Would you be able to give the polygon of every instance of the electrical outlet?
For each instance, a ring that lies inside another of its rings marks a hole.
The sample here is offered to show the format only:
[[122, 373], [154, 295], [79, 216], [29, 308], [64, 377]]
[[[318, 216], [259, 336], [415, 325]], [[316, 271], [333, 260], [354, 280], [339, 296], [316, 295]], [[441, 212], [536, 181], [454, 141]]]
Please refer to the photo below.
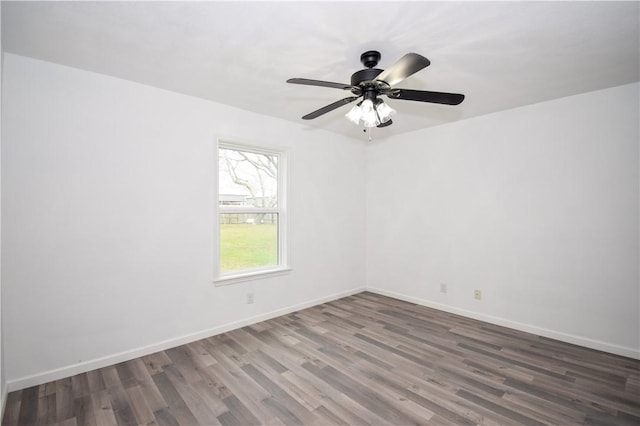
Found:
[[440, 283], [440, 292], [443, 293], [447, 293], [447, 284], [445, 283]]
[[246, 298], [247, 304], [253, 304], [254, 302], [254, 293], [250, 292], [249, 294], [248, 292]]
[[478, 300], [481, 300], [481, 290], [479, 289], [475, 289], [474, 292], [474, 298]]

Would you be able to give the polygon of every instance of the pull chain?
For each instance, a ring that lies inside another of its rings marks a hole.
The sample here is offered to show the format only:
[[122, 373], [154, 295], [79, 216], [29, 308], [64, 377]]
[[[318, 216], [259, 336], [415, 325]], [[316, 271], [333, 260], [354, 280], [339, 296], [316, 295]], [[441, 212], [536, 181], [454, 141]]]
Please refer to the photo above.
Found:
[[372, 141], [371, 132], [371, 128], [364, 127], [364, 130], [363, 130], [368, 136], [368, 142], [371, 143]]

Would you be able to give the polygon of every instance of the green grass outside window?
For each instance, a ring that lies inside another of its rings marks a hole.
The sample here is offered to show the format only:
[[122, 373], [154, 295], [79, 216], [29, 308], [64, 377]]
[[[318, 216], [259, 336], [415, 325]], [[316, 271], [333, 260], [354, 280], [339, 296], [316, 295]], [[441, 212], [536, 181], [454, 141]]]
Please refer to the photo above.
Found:
[[278, 229], [276, 224], [220, 224], [220, 268], [222, 273], [268, 266], [274, 266], [278, 264]]

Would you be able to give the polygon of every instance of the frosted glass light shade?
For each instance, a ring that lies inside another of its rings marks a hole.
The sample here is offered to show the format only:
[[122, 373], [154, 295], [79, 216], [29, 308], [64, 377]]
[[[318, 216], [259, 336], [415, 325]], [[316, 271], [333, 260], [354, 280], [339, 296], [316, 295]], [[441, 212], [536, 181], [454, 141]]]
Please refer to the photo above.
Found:
[[345, 116], [352, 122], [357, 125], [362, 121], [365, 127], [375, 127], [390, 120], [392, 115], [393, 115], [397, 112], [379, 99], [376, 100], [376, 105], [371, 99], [366, 99], [359, 104], [354, 106]]
[[380, 122], [375, 111], [373, 102], [368, 99], [361, 104], [362, 117], [365, 127], [374, 127], [381, 123]]
[[396, 111], [383, 102], [380, 102], [376, 107], [379, 117], [381, 122], [384, 123], [390, 120], [392, 115], [393, 115], [397, 112]]
[[358, 125], [360, 120], [362, 116], [362, 112], [360, 106], [356, 105], [345, 115], [351, 122], [352, 122], [357, 125]]

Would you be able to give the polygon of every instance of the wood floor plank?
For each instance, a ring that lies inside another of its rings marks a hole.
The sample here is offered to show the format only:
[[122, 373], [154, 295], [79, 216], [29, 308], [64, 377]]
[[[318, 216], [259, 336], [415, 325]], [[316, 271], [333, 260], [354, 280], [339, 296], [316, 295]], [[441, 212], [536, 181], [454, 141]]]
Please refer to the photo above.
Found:
[[127, 362], [134, 376], [146, 403], [152, 412], [167, 408], [168, 406], [155, 384], [143, 359], [144, 358], [138, 358]]
[[360, 420], [361, 423], [350, 422], [346, 420], [346, 418], [336, 413], [322, 405], [314, 409], [314, 414], [318, 417], [320, 425], [325, 424], [337, 425], [342, 426], [349, 426], [355, 424], [364, 424], [364, 420]]
[[171, 360], [168, 356], [164, 351], [160, 351], [146, 356], [141, 357], [150, 375], [152, 375], [163, 371], [164, 366], [169, 365], [173, 362]]
[[134, 415], [136, 424], [150, 426], [157, 424], [153, 411], [147, 402], [142, 391], [140, 386], [133, 386], [126, 388], [126, 392], [130, 401], [130, 405]]
[[313, 396], [307, 393], [295, 384], [287, 380], [285, 376], [266, 363], [260, 358], [248, 357], [251, 363], [251, 364], [244, 367], [255, 366], [258, 370], [266, 375], [270, 381], [274, 382], [275, 385], [286, 393], [288, 397], [292, 398], [299, 404], [311, 412], [318, 408], [320, 405]]
[[115, 365], [117, 374], [119, 378], [120, 382], [124, 388], [128, 388], [137, 384], [136, 378], [128, 362], [123, 362]]
[[27, 425], [36, 424], [38, 412], [38, 391], [36, 386], [31, 388], [28, 388], [23, 391], [19, 407], [19, 411], [17, 421], [17, 425]]
[[381, 369], [376, 365], [364, 361], [357, 366], [358, 375], [364, 375], [378, 382], [384, 383], [385, 387], [394, 390], [404, 397], [421, 405], [442, 419], [447, 419], [457, 424], [478, 424], [478, 418], [467, 412], [455, 403], [457, 399], [450, 397], [460, 388], [444, 380], [439, 381], [430, 376], [426, 379], [418, 374], [408, 374], [403, 370], [395, 368], [391, 370]]
[[320, 379], [340, 390], [343, 394], [348, 395], [359, 404], [380, 417], [394, 424], [414, 424], [415, 422], [411, 413], [404, 413], [395, 406], [386, 395], [382, 395], [359, 383], [331, 366], [321, 368], [306, 362], [303, 367]]
[[[251, 364], [245, 364], [242, 368], [255, 382], [266, 390], [271, 396], [262, 401], [264, 404], [274, 409], [278, 412], [277, 417], [289, 424], [292, 419], [294, 424], [309, 424], [315, 422], [315, 416], [305, 406], [301, 404], [284, 389], [265, 374], [262, 370]], [[286, 418], [280, 414], [286, 413]]]
[[114, 366], [110, 366], [100, 369], [103, 380], [105, 384], [105, 388], [108, 389], [122, 386], [122, 384], [115, 365]]
[[19, 414], [21, 405], [21, 401], [23, 390], [11, 392], [7, 395], [7, 397], [4, 408], [4, 415], [2, 421], [2, 426], [9, 425], [15, 425], [19, 423]]
[[107, 390], [103, 390], [92, 394], [91, 396], [93, 412], [95, 416], [97, 426], [98, 425], [104, 425], [106, 426], [117, 425], [117, 421], [112, 408], [110, 398]]
[[502, 397], [504, 399], [544, 414], [548, 417], [547, 424], [582, 424], [585, 420], [585, 415], [584, 413], [553, 402], [544, 400], [523, 392], [518, 392], [514, 390], [510, 390], [510, 392]]
[[216, 362], [206, 350], [202, 345], [201, 341], [197, 341], [185, 345], [187, 349], [191, 352], [191, 357], [198, 366], [202, 366], [203, 369], [215, 363]]
[[74, 417], [75, 405], [72, 388], [72, 381], [71, 377], [55, 381], [56, 391], [56, 417], [58, 422], [61, 422], [67, 419]]
[[73, 397], [76, 398], [91, 394], [88, 381], [88, 375], [85, 373], [82, 374], [80, 374], [71, 377], [71, 384]]
[[[74, 412], [75, 416], [73, 417], [78, 425], [93, 425], [97, 424], [93, 403], [91, 395], [86, 395], [75, 399], [74, 404]], [[60, 424], [65, 421], [57, 423]]]
[[209, 425], [215, 425], [219, 424], [217, 418], [218, 414], [215, 411], [215, 407], [209, 407], [201, 393], [199, 392], [192, 386], [193, 382], [190, 383], [185, 380], [178, 380], [170, 370], [166, 370], [167, 376], [183, 399], [186, 406], [196, 419], [198, 424]]
[[223, 425], [362, 425], [433, 424], [437, 425], [576, 424], [640, 425], [640, 361], [580, 347], [371, 293], [364, 292], [273, 319], [93, 371], [9, 393], [1, 425]]
[[182, 397], [172, 383], [168, 376], [169, 372], [163, 371], [152, 376], [155, 383], [167, 404], [169, 408], [158, 410], [165, 414], [170, 414], [172, 415], [160, 416], [167, 420], [175, 419], [180, 424], [199, 424], [193, 413], [188, 408]]
[[39, 398], [38, 407], [38, 416], [37, 423], [43, 425], [52, 424], [56, 422], [56, 396], [54, 392], [53, 394], [45, 395]]
[[226, 361], [220, 362], [224, 355], [220, 354], [217, 358], [219, 362], [211, 367], [214, 371], [216, 375], [220, 377], [230, 391], [230, 395], [222, 400], [232, 412], [234, 408], [242, 411], [242, 413], [233, 413], [241, 420], [250, 418], [259, 423], [266, 423], [271, 421], [276, 416], [260, 403], [270, 395], [249, 378], [242, 370]]
[[106, 389], [106, 386], [99, 370], [93, 370], [86, 373], [88, 385], [90, 393]]
[[164, 408], [154, 412], [154, 416], [159, 426], [178, 426], [181, 424], [176, 419], [169, 408]]
[[219, 397], [219, 390], [212, 385], [207, 383], [203, 380], [192, 384], [193, 390], [201, 397], [203, 402], [214, 414], [217, 418], [224, 413], [229, 411], [228, 407], [224, 404], [223, 399]]
[[114, 415], [118, 424], [136, 424], [137, 422], [133, 411], [130, 405], [130, 399], [124, 387], [112, 388], [108, 391]]
[[[331, 397], [322, 391], [320, 386], [312, 380], [309, 380], [301, 375], [291, 371], [288, 371], [281, 374], [283, 379], [282, 384], [287, 387], [291, 393], [302, 399], [301, 403], [307, 406], [309, 409], [314, 410], [322, 405], [327, 405], [323, 403], [327, 399], [331, 399]], [[337, 396], [337, 392], [332, 396]]]
[[78, 426], [77, 418], [75, 417], [68, 419], [58, 424], [61, 426]]
[[359, 423], [357, 420], [350, 424], [382, 425], [388, 425], [393, 424], [392, 422], [372, 411], [350, 397], [352, 395], [341, 393], [339, 396], [333, 399], [325, 401], [323, 404], [340, 413], [343, 418], [349, 419], [354, 416], [358, 419], [362, 419], [365, 423]]
[[273, 421], [273, 417], [269, 415], [264, 415], [261, 410], [256, 411], [256, 414], [260, 416], [261, 420], [258, 419], [254, 414], [236, 395], [232, 394], [223, 400], [224, 404], [229, 408], [229, 412], [240, 421], [240, 424], [247, 425], [268, 424]]

